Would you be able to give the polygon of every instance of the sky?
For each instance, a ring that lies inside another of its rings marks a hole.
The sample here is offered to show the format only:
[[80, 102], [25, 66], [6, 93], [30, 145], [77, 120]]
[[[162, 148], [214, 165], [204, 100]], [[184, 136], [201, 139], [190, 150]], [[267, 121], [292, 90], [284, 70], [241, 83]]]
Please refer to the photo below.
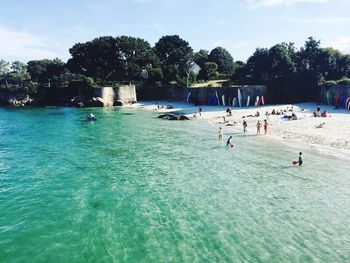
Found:
[[345, 53], [350, 53], [350, 0], [344, 0], [62, 0], [58, 1], [48, 0], [0, 0], [1, 7], [0, 24], [0, 58], [9, 61], [19, 60], [25, 62], [35, 59], [52, 58], [58, 57], [64, 61], [70, 58], [69, 50], [75, 43], [88, 41], [100, 36], [116, 36], [125, 35], [143, 38], [153, 45], [164, 35], [178, 35], [188, 42], [195, 51], [202, 49], [210, 50], [218, 46], [226, 48], [232, 55], [235, 60], [246, 61], [256, 48], [269, 47], [282, 42], [293, 42], [297, 48], [301, 47], [309, 36], [321, 41], [321, 47], [333, 47]]

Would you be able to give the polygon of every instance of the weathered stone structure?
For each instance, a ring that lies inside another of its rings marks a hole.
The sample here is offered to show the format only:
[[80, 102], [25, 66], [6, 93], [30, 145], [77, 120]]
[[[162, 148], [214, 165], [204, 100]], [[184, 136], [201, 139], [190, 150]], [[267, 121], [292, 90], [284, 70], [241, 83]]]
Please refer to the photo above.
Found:
[[320, 88], [319, 97], [320, 98], [318, 98], [320, 102], [327, 103], [327, 99], [326, 95], [328, 91], [333, 99], [336, 95], [338, 95], [348, 97], [350, 97], [350, 85], [335, 85], [330, 87], [323, 86]]
[[123, 105], [137, 102], [136, 91], [135, 85], [120, 85], [122, 86], [114, 87], [108, 87], [108, 86], [95, 89], [94, 94], [95, 96], [100, 98], [99, 101], [102, 101], [103, 105], [106, 106], [110, 106], [114, 105], [121, 106]]
[[215, 88], [210, 87], [198, 88], [174, 87], [160, 86], [162, 87], [148, 86], [141, 86], [137, 86], [137, 95], [139, 100], [157, 100], [180, 101], [187, 101], [189, 93], [191, 93], [189, 102], [200, 105], [203, 104], [207, 104], [209, 98], [216, 97], [216, 93], [218, 95], [221, 105], [222, 101], [222, 95], [225, 95], [225, 104], [227, 105], [231, 104], [233, 98], [237, 98], [237, 92], [239, 87], [241, 92], [243, 103], [245, 104], [248, 96], [250, 96], [250, 104], [253, 105], [255, 101], [256, 96], [264, 96], [266, 101], [268, 101], [267, 92], [266, 86], [262, 85], [229, 86], [225, 87]]

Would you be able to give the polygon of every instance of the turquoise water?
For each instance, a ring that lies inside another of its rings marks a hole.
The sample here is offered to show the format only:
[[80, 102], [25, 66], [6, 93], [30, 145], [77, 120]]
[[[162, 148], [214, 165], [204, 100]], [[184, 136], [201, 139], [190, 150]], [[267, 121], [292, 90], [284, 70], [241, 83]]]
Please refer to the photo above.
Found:
[[350, 260], [350, 165], [347, 161], [309, 151], [304, 152], [304, 167], [291, 167], [290, 162], [297, 157], [299, 151], [262, 137], [242, 136], [240, 132], [225, 129], [225, 137], [233, 134], [235, 149], [227, 149], [217, 141], [217, 126], [206, 121], [171, 122], [157, 119], [154, 112], [135, 109], [93, 109], [99, 120], [95, 122], [83, 121], [90, 109], [60, 108], [30, 109], [11, 109], [1, 108], [0, 116], [0, 262], [248, 262], [345, 262]]

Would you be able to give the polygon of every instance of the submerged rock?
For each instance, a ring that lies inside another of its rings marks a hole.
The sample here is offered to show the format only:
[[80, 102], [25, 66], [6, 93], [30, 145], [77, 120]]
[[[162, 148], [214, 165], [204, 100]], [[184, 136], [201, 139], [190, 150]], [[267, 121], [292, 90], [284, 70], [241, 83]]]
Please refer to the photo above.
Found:
[[189, 120], [189, 118], [188, 117], [184, 115], [173, 114], [169, 113], [171, 114], [167, 113], [169, 114], [163, 114], [158, 116], [158, 118], [160, 118], [168, 120]]

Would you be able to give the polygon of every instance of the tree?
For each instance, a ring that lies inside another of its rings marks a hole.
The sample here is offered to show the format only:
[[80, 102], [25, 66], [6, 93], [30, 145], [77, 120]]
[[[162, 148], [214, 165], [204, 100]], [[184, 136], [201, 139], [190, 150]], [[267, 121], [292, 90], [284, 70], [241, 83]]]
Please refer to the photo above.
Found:
[[75, 45], [69, 50], [72, 56], [72, 57], [67, 63], [69, 68], [73, 73], [85, 75], [93, 78], [102, 84], [106, 82], [121, 81], [129, 80], [128, 81], [140, 79], [140, 72], [148, 66], [159, 66], [159, 60], [148, 42], [143, 39], [125, 36], [116, 37], [104, 36], [85, 43], [79, 43]]
[[150, 67], [147, 69], [148, 73], [148, 81], [150, 84], [154, 84], [163, 80], [163, 73], [161, 68], [160, 67], [156, 67], [154, 68]]
[[200, 49], [202, 50], [200, 50], [194, 54], [194, 62], [201, 68], [205, 67], [204, 66], [204, 63], [207, 62], [208, 62], [208, 58], [209, 54], [207, 53], [210, 53], [206, 50]]
[[295, 51], [293, 43], [282, 43], [274, 46], [269, 49], [269, 57], [268, 64], [269, 62], [268, 74], [270, 78], [268, 80], [270, 98], [275, 102], [279, 101], [287, 102], [295, 93], [292, 86], [292, 82], [294, 74], [296, 71], [296, 67], [294, 59], [295, 55]]
[[347, 55], [343, 55], [337, 60], [337, 64], [339, 72], [342, 77], [349, 76], [350, 76], [350, 56], [349, 54]]
[[42, 85], [51, 81], [56, 77], [59, 76], [65, 72], [65, 63], [60, 60], [61, 59], [55, 58], [57, 59], [49, 60], [50, 59], [35, 60], [29, 61], [27, 64], [27, 68], [32, 80]]
[[210, 53], [208, 57], [209, 61], [212, 62], [216, 63], [218, 66], [218, 72], [221, 74], [232, 74], [234, 69], [234, 63], [233, 58], [229, 52], [224, 48], [220, 47], [215, 47]]
[[30, 76], [31, 77], [27, 69], [27, 65], [19, 61], [14, 61], [11, 66], [12, 72], [12, 73], [17, 80], [20, 85], [23, 85], [24, 82], [30, 80]]
[[103, 37], [99, 37], [85, 43], [79, 43], [74, 45], [69, 51], [72, 57], [72, 58], [68, 60], [67, 65], [69, 69], [72, 73], [85, 75], [102, 81], [111, 80], [111, 81], [123, 78], [123, 66], [119, 57], [119, 53], [117, 48], [116, 39], [110, 36], [105, 36]]
[[0, 61], [0, 78], [4, 77], [8, 72], [9, 74], [10, 69], [9, 67], [9, 63], [2, 59]]
[[269, 78], [269, 70], [270, 66], [269, 61], [269, 50], [265, 48], [257, 48], [251, 57], [248, 58], [246, 65], [245, 74], [246, 72], [246, 82], [249, 84], [258, 84], [256, 83], [262, 84], [266, 84]]
[[236, 61], [234, 64], [234, 71], [230, 78], [230, 79], [233, 84], [237, 84], [242, 83], [240, 84], [245, 84], [245, 78], [247, 74], [246, 71], [246, 63], [245, 63], [241, 61]]
[[205, 62], [203, 68], [203, 73], [200, 73], [205, 75], [205, 80], [212, 80], [217, 78], [219, 74], [217, 71], [218, 67], [218, 65], [216, 63], [212, 62]]
[[155, 45], [155, 51], [159, 58], [164, 77], [165, 82], [178, 81], [182, 79], [187, 77], [186, 69], [188, 69], [189, 62], [193, 61], [193, 51], [188, 42], [182, 39], [177, 35], [173, 35], [169, 36], [163, 36]]
[[154, 51], [148, 42], [142, 39], [132, 37], [122, 36], [116, 38], [116, 42], [118, 57], [119, 61], [123, 68], [124, 76], [124, 80], [131, 80], [140, 79], [140, 72], [148, 66], [159, 66], [159, 60]]

